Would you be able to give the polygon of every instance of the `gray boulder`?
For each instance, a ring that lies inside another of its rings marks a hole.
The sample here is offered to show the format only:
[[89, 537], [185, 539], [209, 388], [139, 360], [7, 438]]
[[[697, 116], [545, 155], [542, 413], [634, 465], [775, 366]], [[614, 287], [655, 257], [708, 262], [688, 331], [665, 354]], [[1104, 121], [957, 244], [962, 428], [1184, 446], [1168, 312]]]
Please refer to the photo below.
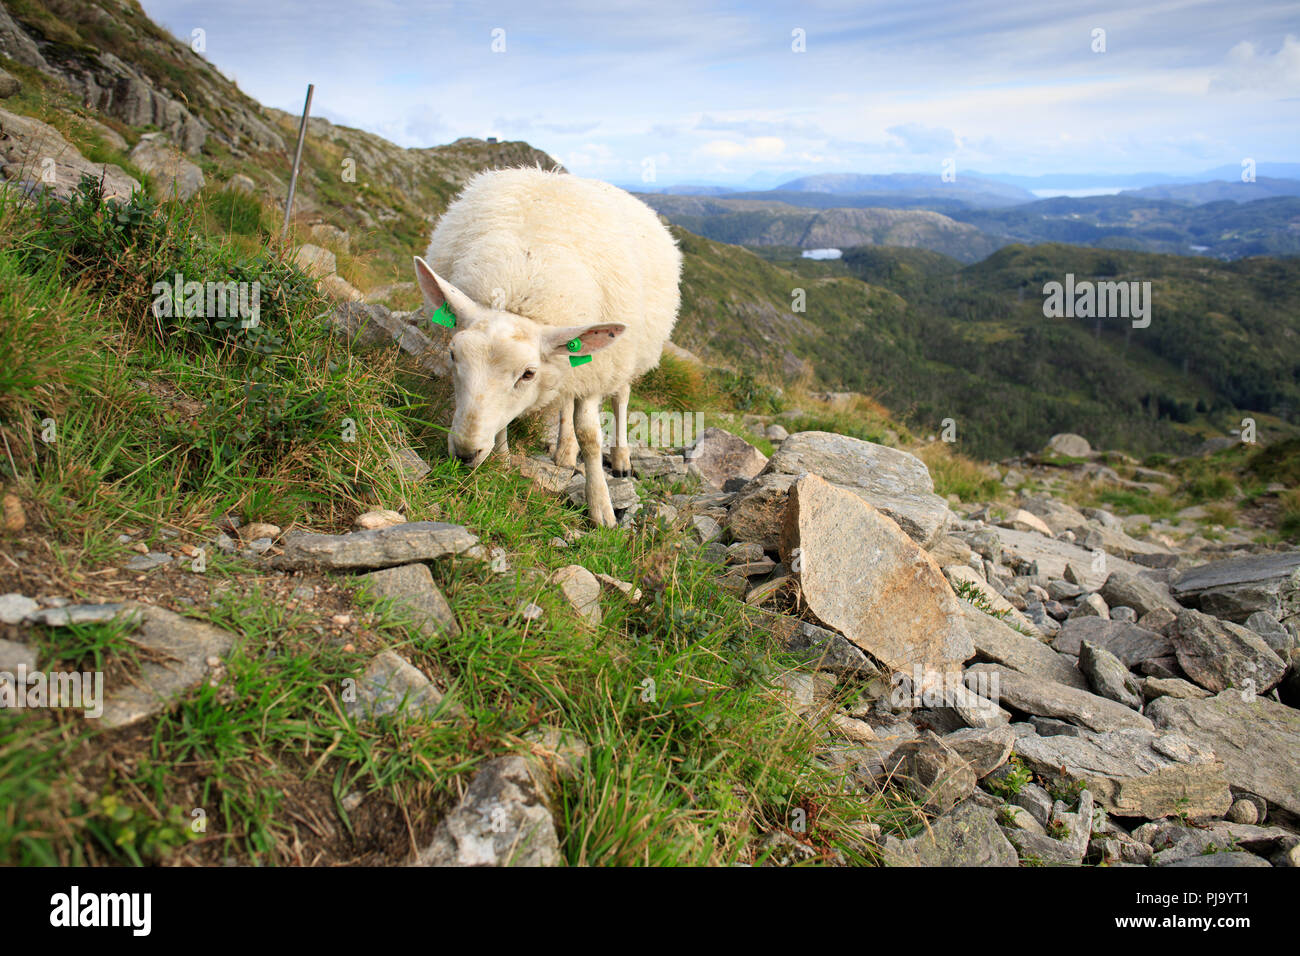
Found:
[[1116, 656], [1106, 649], [1085, 641], [1081, 646], [1079, 668], [1087, 677], [1095, 693], [1140, 711], [1143, 703], [1141, 688], [1136, 678]]
[[981, 867], [998, 866], [1013, 867], [1018, 865], [1017, 853], [1000, 828], [994, 811], [968, 800], [933, 821], [927, 831], [909, 840], [887, 837], [884, 855], [885, 865], [896, 866], [945, 867]]
[[1235, 788], [1256, 794], [1294, 814], [1300, 814], [1300, 762], [1295, 758], [1300, 752], [1300, 711], [1264, 697], [1233, 689], [1204, 700], [1183, 700], [1164, 696], [1147, 705], [1147, 714], [1158, 728], [1180, 733], [1201, 747], [1214, 752], [1224, 762], [1228, 782]]
[[182, 153], [171, 146], [165, 133], [146, 133], [132, 150], [129, 158], [136, 167], [153, 178], [162, 198], [188, 200], [205, 186], [203, 171], [195, 164], [184, 157]]
[[282, 539], [283, 554], [272, 560], [274, 566], [283, 570], [321, 567], [340, 570], [373, 569], [436, 559], [464, 552], [478, 544], [478, 538], [461, 526], [446, 522], [408, 522], [387, 528], [333, 535], [290, 530]]
[[1018, 739], [1015, 751], [1029, 769], [1049, 780], [1086, 787], [1107, 811], [1119, 816], [1154, 818], [1185, 812], [1194, 817], [1220, 816], [1227, 811], [1233, 801], [1223, 763], [1212, 750], [1176, 733], [1161, 733], [1140, 729], [1124, 729], [1099, 733], [1083, 729], [1078, 735], [1033, 736]]
[[[731, 522], [755, 523], [744, 511], [765, 504], [769, 511], [777, 509], [773, 499], [782, 482], [774, 477], [783, 475], [786, 489], [799, 474], [810, 473], [859, 496], [886, 514], [923, 547], [928, 547], [943, 533], [951, 517], [946, 502], [934, 493], [933, 482], [925, 465], [913, 455], [885, 446], [827, 432], [799, 432], [786, 439], [756, 479], [766, 478], [763, 498], [756, 500], [744, 491], [732, 505]], [[763, 536], [737, 533], [739, 539], [765, 541]]]
[[1061, 718], [1096, 731], [1103, 731], [1127, 728], [1152, 729], [1151, 721], [1122, 704], [1094, 694], [1048, 680], [1032, 677], [998, 665], [978, 664], [966, 669], [967, 687], [982, 674], [997, 676], [1000, 703], [1032, 715]]
[[1183, 604], [1200, 610], [1213, 616], [1243, 624], [1254, 612], [1264, 611], [1284, 624], [1300, 615], [1300, 550], [1216, 561], [1184, 572], [1174, 580], [1171, 587], [1173, 596]]
[[1159, 634], [1132, 623], [1092, 617], [1068, 618], [1052, 642], [1052, 647], [1061, 653], [1078, 656], [1085, 641], [1110, 651], [1127, 667], [1136, 667], [1146, 660], [1167, 656], [1173, 653], [1173, 645], [1170, 640]]
[[707, 485], [720, 490], [727, 480], [735, 478], [752, 479], [762, 471], [768, 460], [760, 451], [741, 438], [719, 428], [712, 427], [705, 430], [685, 456], [688, 470], [700, 476]]
[[420, 853], [418, 866], [556, 866], [562, 863], [557, 835], [551, 813], [546, 804], [546, 788], [534, 775], [532, 765], [525, 758], [513, 755], [493, 759], [482, 765], [475, 774], [463, 799], [439, 825], [429, 846]]
[[1259, 693], [1268, 692], [1280, 682], [1288, 666], [1257, 634], [1242, 626], [1189, 609], [1179, 613], [1172, 635], [1179, 664], [1187, 675], [1198, 684], [1216, 693], [1231, 688], [1244, 688]]
[[817, 619], [892, 669], [909, 674], [919, 668], [927, 681], [960, 671], [960, 665], [974, 653], [958, 601], [935, 562], [882, 513], [851, 492], [837, 488], [814, 474], [806, 474], [792, 485], [781, 541], [782, 560], [798, 575], [803, 599]]

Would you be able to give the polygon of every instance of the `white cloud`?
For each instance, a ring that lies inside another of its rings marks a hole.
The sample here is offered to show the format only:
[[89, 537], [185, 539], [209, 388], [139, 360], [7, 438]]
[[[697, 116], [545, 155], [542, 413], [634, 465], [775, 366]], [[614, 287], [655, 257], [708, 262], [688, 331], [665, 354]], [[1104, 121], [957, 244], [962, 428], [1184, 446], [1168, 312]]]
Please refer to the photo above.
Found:
[[957, 149], [959, 144], [951, 129], [925, 126], [917, 123], [908, 123], [890, 127], [887, 132], [902, 143], [909, 152], [923, 154], [951, 153]]
[[1212, 92], [1245, 92], [1270, 94], [1279, 98], [1291, 97], [1300, 93], [1300, 40], [1288, 34], [1275, 54], [1259, 52], [1252, 42], [1242, 41], [1233, 46], [1226, 57], [1224, 66], [1213, 74], [1209, 87]]
[[773, 158], [784, 153], [786, 146], [785, 141], [778, 137], [760, 136], [745, 139], [741, 141], [717, 139], [706, 142], [700, 148], [700, 153], [711, 158], [727, 159], [745, 156], [757, 159]]

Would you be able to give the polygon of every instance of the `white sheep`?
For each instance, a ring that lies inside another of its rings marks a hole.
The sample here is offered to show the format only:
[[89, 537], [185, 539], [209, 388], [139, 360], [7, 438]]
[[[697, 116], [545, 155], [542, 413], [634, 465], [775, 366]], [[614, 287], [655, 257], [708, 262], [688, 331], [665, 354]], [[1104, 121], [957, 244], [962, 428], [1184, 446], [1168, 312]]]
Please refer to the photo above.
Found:
[[580, 447], [584, 462], [588, 508], [595, 523], [611, 527], [616, 523], [602, 466], [599, 412], [603, 397], [614, 396], [616, 428], [610, 463], [615, 476], [631, 474], [626, 428], [631, 383], [657, 365], [677, 318], [682, 258], [673, 238], [651, 209], [627, 193], [605, 183], [538, 169], [509, 169], [484, 172], [473, 178], [437, 223], [424, 259], [415, 257], [416, 279], [436, 320], [452, 312], [455, 331], [449, 347], [456, 408], [448, 439], [449, 453], [475, 468], [493, 451], [507, 452], [507, 425], [532, 410], [558, 410], [561, 421], [556, 463], [573, 467]]

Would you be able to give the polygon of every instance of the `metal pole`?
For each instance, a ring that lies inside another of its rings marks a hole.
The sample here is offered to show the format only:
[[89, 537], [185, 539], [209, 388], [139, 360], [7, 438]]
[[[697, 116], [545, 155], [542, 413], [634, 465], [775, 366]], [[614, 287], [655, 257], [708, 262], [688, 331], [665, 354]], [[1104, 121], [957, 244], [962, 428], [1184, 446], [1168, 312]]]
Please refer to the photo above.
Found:
[[288, 189], [284, 221], [282, 231], [282, 239], [287, 237], [296, 185], [305, 138], [306, 128], [314, 90], [314, 84], [309, 84], [302, 116], [295, 154]]

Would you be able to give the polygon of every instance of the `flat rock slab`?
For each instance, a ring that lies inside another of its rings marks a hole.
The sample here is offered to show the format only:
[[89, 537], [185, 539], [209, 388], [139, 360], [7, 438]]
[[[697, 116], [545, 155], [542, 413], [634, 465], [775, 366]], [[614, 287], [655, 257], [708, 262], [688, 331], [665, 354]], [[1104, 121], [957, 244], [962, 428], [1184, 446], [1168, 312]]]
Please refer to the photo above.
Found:
[[1082, 690], [1052, 681], [1023, 674], [1017, 671], [991, 664], [977, 664], [967, 669], [967, 686], [976, 689], [979, 674], [998, 675], [998, 703], [1037, 716], [1060, 718], [1092, 730], [1105, 731], [1127, 728], [1152, 729], [1152, 723], [1148, 718], [1119, 703]]
[[18, 593], [0, 594], [0, 624], [18, 624], [40, 610], [40, 605], [34, 600]]
[[351, 716], [371, 718], [401, 713], [408, 716], [433, 717], [443, 708], [444, 696], [426, 675], [395, 651], [385, 650], [373, 658], [357, 683], [355, 700], [347, 701], [344, 707]]
[[37, 670], [37, 658], [34, 648], [24, 644], [0, 638], [0, 673], [15, 674], [21, 666], [29, 672]]
[[890, 866], [963, 867], [1018, 866], [1019, 860], [1015, 849], [1004, 835], [992, 810], [967, 800], [934, 821], [926, 832], [908, 840], [888, 839], [884, 851], [885, 863]]
[[922, 671], [922, 685], [956, 671], [974, 652], [959, 602], [936, 563], [894, 523], [857, 495], [837, 488], [814, 474], [805, 474], [792, 485], [782, 538], [782, 558], [799, 576], [803, 598], [816, 618], [897, 672]]
[[1300, 551], [1288, 551], [1219, 561], [1193, 568], [1178, 576], [1171, 585], [1172, 595], [1182, 603], [1214, 616], [1242, 623], [1253, 613], [1263, 610], [1282, 622], [1300, 614]]
[[981, 657], [1028, 675], [1062, 684], [1082, 690], [1088, 690], [1089, 686], [1085, 677], [1072, 662], [1051, 647], [1032, 637], [1019, 633], [1000, 620], [962, 601], [962, 611], [976, 654]]
[[297, 531], [284, 534], [282, 541], [283, 553], [271, 562], [277, 569], [287, 570], [319, 567], [339, 570], [372, 569], [432, 560], [464, 552], [478, 543], [478, 538], [462, 526], [440, 522], [412, 522], [387, 528], [336, 535]]
[[[928, 547], [942, 534], [951, 519], [947, 503], [934, 492], [933, 482], [924, 463], [914, 456], [900, 450], [832, 433], [811, 431], [797, 433], [787, 438], [766, 465], [759, 477], [784, 475], [793, 478], [805, 473], [811, 473], [840, 488], [851, 491], [886, 514], [923, 547]], [[780, 482], [770, 482], [765, 487], [769, 495], [780, 487]], [[775, 526], [780, 528], [780, 515]]]
[[537, 487], [554, 494], [564, 493], [575, 476], [574, 468], [560, 467], [550, 462], [519, 456], [517, 460], [520, 473], [531, 480]]
[[419, 854], [418, 866], [556, 866], [562, 863], [557, 835], [551, 814], [545, 804], [545, 792], [533, 775], [527, 759], [513, 755], [489, 760], [476, 772], [463, 799], [437, 827], [432, 842]]
[[359, 579], [375, 597], [392, 600], [405, 606], [411, 610], [422, 633], [429, 635], [442, 631], [452, 635], [460, 632], [452, 609], [434, 582], [430, 570], [422, 562], [378, 570], [364, 575]]
[[128, 560], [124, 566], [127, 571], [148, 571], [171, 563], [172, 557], [164, 552], [151, 551], [145, 554], [136, 556]]
[[574, 564], [557, 569], [552, 576], [552, 582], [559, 586], [564, 597], [579, 614], [592, 625], [599, 625], [603, 616], [600, 604], [601, 586], [599, 579], [583, 566]]
[[947, 734], [941, 740], [961, 758], [968, 763], [978, 779], [983, 778], [1008, 761], [1016, 740], [1015, 733], [1007, 725], [998, 725], [987, 728], [967, 728]]
[[727, 480], [734, 478], [751, 479], [763, 469], [769, 460], [759, 450], [741, 438], [719, 428], [711, 427], [704, 431], [685, 457], [689, 469], [695, 471], [710, 486], [721, 489]]
[[79, 184], [82, 174], [103, 181], [104, 197], [126, 202], [141, 185], [117, 165], [93, 163], [88, 160], [53, 127], [39, 120], [0, 109], [0, 169], [5, 179], [47, 183], [50, 191], [58, 199], [67, 199]]
[[1268, 692], [1280, 682], [1288, 666], [1259, 635], [1241, 625], [1221, 620], [1188, 608], [1179, 613], [1171, 633], [1179, 664], [1187, 675], [1197, 684], [1216, 693], [1232, 688], [1246, 689], [1258, 693]]
[[1210, 750], [1179, 734], [1128, 729], [1099, 733], [1082, 729], [1078, 736], [1029, 736], [1018, 739], [1015, 749], [1028, 768], [1048, 779], [1083, 784], [1107, 811], [1116, 815], [1151, 819], [1186, 812], [1195, 817], [1221, 816], [1233, 802], [1223, 762]]
[[1225, 764], [1227, 777], [1232, 786], [1256, 794], [1292, 813], [1300, 813], [1300, 711], [1264, 697], [1233, 689], [1204, 700], [1192, 700], [1162, 697], [1148, 704], [1147, 712], [1157, 727], [1180, 733], [1202, 747], [1213, 751]]
[[1105, 649], [1130, 668], [1135, 667], [1143, 661], [1172, 655], [1174, 651], [1173, 643], [1161, 634], [1146, 629], [1134, 623], [1096, 617], [1068, 618], [1052, 642], [1052, 647], [1063, 654], [1079, 656], [1083, 641]]
[[28, 623], [39, 624], [54, 627], [62, 627], [106, 622], [120, 618], [140, 618], [140, 610], [138, 606], [122, 603], [66, 605], [62, 607], [42, 609], [34, 612], [27, 617]]
[[1139, 617], [1161, 608], [1176, 613], [1182, 609], [1173, 598], [1167, 586], [1144, 576], [1135, 576], [1119, 571], [1110, 574], [1099, 592], [1109, 607], [1131, 607]]
[[1253, 854], [1245, 852], [1229, 851], [1225, 852], [1214, 852], [1203, 855], [1190, 857], [1167, 865], [1171, 867], [1182, 868], [1213, 868], [1236, 867], [1271, 867], [1270, 863], [1262, 858]]
[[100, 722], [106, 728], [119, 728], [134, 724], [162, 710], [174, 700], [201, 682], [209, 672], [207, 658], [224, 657], [235, 644], [235, 635], [212, 626], [191, 620], [157, 607], [138, 606], [142, 621], [140, 629], [132, 638], [134, 642], [162, 660], [143, 664], [135, 682], [105, 688], [106, 699]]
[[1091, 590], [1099, 589], [1111, 573], [1118, 570], [1135, 576], [1146, 569], [1114, 555], [1107, 554], [1102, 568], [1094, 567], [1093, 551], [1035, 533], [999, 528], [996, 533], [1003, 546], [1004, 559], [1014, 557], [1026, 562], [1037, 562], [1040, 575], [1050, 578], [1064, 578], [1067, 564], [1073, 565], [1081, 574], [1081, 584]]
[[1041, 519], [1048, 527], [1052, 535], [1086, 525], [1088, 520], [1081, 512], [1069, 505], [1047, 496], [1032, 496], [1024, 499], [1021, 504], [1025, 510]]

